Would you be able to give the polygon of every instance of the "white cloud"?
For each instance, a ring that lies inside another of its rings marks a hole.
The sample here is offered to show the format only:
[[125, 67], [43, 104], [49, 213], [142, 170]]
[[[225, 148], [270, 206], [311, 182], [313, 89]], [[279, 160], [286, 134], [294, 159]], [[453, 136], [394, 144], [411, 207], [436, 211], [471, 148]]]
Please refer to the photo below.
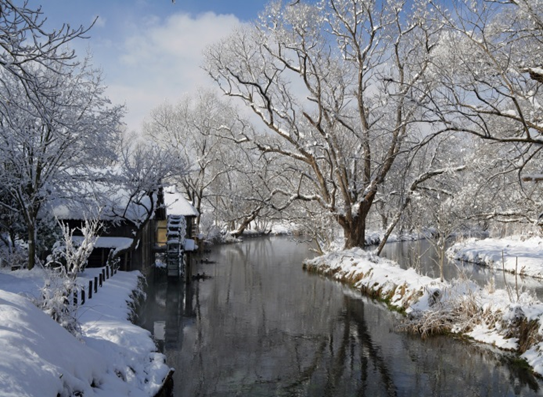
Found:
[[201, 68], [203, 59], [202, 52], [209, 45], [228, 35], [241, 22], [233, 15], [217, 15], [213, 13], [206, 13], [196, 16], [185, 14], [175, 14], [164, 20], [147, 16], [135, 30], [132, 24], [130, 37], [125, 37], [122, 47], [117, 49], [117, 53], [114, 59], [102, 60], [102, 67], [105, 72], [109, 98], [115, 103], [125, 103], [128, 111], [125, 121], [130, 130], [140, 130], [141, 123], [150, 110], [166, 100], [174, 102], [184, 93], [196, 92], [200, 87], [212, 87], [213, 83]]

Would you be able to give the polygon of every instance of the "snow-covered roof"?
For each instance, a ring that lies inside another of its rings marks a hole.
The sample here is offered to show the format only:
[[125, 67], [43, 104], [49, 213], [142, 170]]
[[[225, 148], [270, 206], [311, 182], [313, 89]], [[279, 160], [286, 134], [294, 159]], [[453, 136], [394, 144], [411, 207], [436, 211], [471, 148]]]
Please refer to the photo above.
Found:
[[198, 212], [183, 195], [176, 190], [175, 186], [169, 186], [164, 188], [164, 201], [166, 208], [167, 214], [170, 215], [197, 216], [200, 214]]
[[129, 202], [128, 194], [124, 195], [125, 191], [119, 191], [115, 196], [110, 198], [110, 205], [100, 206], [100, 203], [90, 203], [82, 201], [78, 201], [72, 200], [68, 201], [54, 200], [51, 204], [51, 210], [54, 217], [63, 220], [77, 220], [98, 218], [102, 220], [109, 220], [118, 219], [121, 215], [126, 219], [137, 222], [143, 219], [147, 214], [146, 209], [151, 207], [151, 199], [147, 196], [143, 197], [139, 203]]
[[151, 197], [143, 190], [130, 191], [120, 183], [120, 172], [117, 168], [95, 169], [93, 179], [78, 182], [77, 186], [72, 187], [75, 192], [72, 198], [57, 197], [51, 200], [46, 210], [51, 211], [53, 216], [62, 220], [77, 220], [88, 219], [115, 220], [121, 218], [135, 222], [139, 222], [146, 218], [153, 207], [152, 200], [156, 200], [156, 193]]
[[[128, 249], [131, 245], [134, 239], [126, 237], [98, 237], [94, 245], [95, 248], [113, 248], [118, 251]], [[77, 243], [80, 243], [85, 238], [82, 236], [72, 236], [72, 240]]]

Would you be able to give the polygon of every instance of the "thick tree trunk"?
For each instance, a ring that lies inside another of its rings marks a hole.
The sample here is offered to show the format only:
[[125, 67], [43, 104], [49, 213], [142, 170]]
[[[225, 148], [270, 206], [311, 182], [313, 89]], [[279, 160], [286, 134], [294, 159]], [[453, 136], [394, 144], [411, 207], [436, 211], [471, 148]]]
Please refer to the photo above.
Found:
[[357, 214], [353, 216], [341, 216], [337, 219], [344, 231], [345, 242], [344, 249], [348, 249], [356, 247], [364, 247], [366, 244], [365, 236], [366, 226], [366, 220], [372, 206], [376, 191], [374, 191], [367, 195], [365, 200], [359, 206]]
[[358, 216], [353, 219], [349, 222], [349, 221], [339, 222], [343, 228], [344, 232], [345, 242], [344, 249], [348, 249], [356, 247], [364, 247], [365, 245], [366, 214], [363, 216]]

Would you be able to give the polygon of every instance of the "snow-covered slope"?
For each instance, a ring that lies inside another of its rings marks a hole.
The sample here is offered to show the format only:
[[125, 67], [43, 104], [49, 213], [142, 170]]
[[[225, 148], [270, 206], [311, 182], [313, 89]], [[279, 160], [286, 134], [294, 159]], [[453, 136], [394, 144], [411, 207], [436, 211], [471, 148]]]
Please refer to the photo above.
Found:
[[70, 334], [34, 305], [29, 298], [6, 290], [12, 281], [27, 295], [35, 295], [37, 272], [19, 271], [16, 278], [12, 272], [0, 273], [0, 396], [34, 397], [83, 395], [87, 397], [98, 396], [102, 397], [133, 396], [150, 397], [158, 391], [170, 369], [165, 364], [164, 356], [157, 352], [149, 332], [131, 323], [128, 318], [130, 311], [127, 301], [138, 283], [139, 272], [120, 272], [106, 281], [101, 289], [78, 312], [83, 334], [80, 340]]

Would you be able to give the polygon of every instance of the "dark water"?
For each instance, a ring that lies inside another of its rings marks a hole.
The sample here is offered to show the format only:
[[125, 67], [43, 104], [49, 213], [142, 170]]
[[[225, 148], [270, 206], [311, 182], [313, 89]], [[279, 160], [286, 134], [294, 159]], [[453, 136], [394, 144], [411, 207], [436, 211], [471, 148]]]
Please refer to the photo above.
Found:
[[241, 244], [215, 247], [207, 257], [217, 263], [197, 265], [193, 273], [204, 273], [213, 277], [194, 283], [189, 287], [169, 284], [162, 279], [149, 280], [148, 299], [140, 314], [140, 323], [153, 332], [170, 365], [176, 369], [174, 377], [175, 396], [513, 396], [543, 395], [543, 383], [513, 364], [508, 356], [485, 347], [447, 337], [423, 339], [394, 330], [401, 319], [380, 304], [372, 302], [338, 283], [303, 271], [301, 261], [310, 254], [306, 247], [284, 238], [251, 239]]

